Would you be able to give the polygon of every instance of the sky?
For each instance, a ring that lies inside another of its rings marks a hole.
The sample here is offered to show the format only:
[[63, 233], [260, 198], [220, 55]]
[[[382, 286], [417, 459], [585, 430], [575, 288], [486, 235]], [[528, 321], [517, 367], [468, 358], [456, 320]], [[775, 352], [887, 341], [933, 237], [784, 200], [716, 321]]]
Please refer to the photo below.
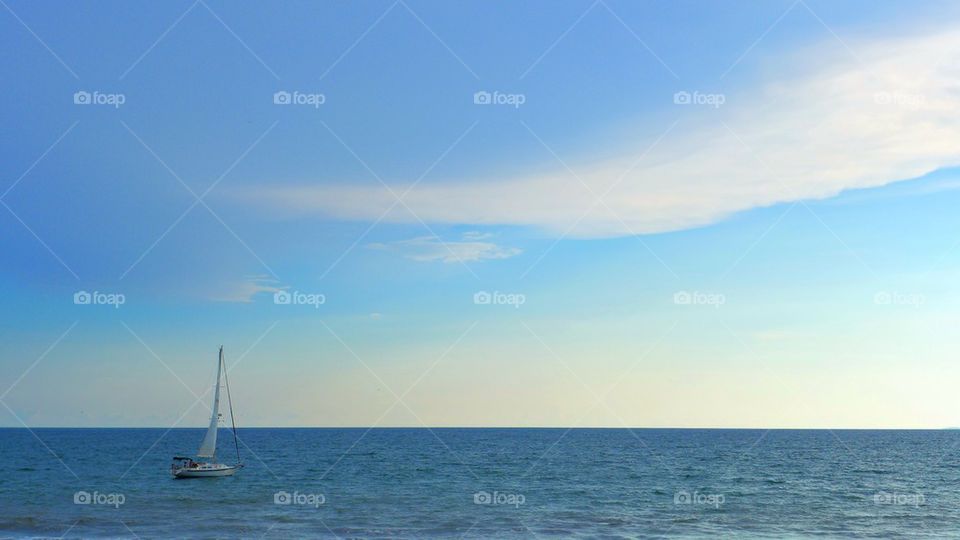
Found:
[[960, 174], [960, 10], [955, 4], [857, 1], [633, 2], [624, 1], [426, 2], [411, 0], [356, 2], [34, 2], [0, 1], [0, 62], [5, 98], [0, 103], [0, 426], [203, 426], [207, 422], [218, 346], [224, 345], [239, 426], [446, 426], [935, 428], [960, 425], [957, 355]]

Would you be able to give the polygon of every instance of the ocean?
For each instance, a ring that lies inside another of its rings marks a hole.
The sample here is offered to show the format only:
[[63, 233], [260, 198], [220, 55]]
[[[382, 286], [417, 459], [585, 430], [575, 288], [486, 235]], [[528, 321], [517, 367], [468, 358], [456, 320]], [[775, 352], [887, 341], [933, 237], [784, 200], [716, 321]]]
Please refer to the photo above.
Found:
[[[960, 537], [960, 431], [611, 429], [310, 429], [240, 428], [243, 471], [227, 478], [175, 480], [168, 474], [171, 456], [193, 454], [205, 430], [197, 429], [0, 429], [0, 537], [141, 538], [834, 538]], [[219, 460], [231, 464], [236, 458], [230, 430], [220, 429]]]

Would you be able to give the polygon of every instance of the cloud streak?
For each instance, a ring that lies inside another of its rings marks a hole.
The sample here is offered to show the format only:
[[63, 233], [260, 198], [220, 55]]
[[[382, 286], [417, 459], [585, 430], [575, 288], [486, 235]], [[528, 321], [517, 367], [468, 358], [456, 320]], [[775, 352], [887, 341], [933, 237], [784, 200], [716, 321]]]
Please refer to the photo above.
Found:
[[[573, 166], [576, 176], [558, 164], [554, 173], [491, 179], [457, 180], [419, 184], [403, 200], [416, 216], [402, 208], [388, 211], [396, 200], [385, 188], [342, 184], [261, 187], [250, 194], [259, 204], [278, 209], [350, 220], [414, 223], [418, 218], [431, 223], [530, 226], [558, 235], [586, 238], [658, 233], [713, 224], [737, 212], [791, 201], [830, 198], [845, 190], [876, 187], [960, 164], [957, 144], [960, 139], [960, 32], [952, 32], [898, 39], [876, 40], [857, 44], [857, 59], [836, 41], [811, 47], [775, 68], [761, 73], [761, 83], [726, 96], [722, 108], [695, 104], [675, 105], [664, 95], [665, 109], [683, 120], [651, 150], [652, 139], [615, 159], [589, 165]], [[448, 260], [437, 241], [425, 237], [407, 241], [405, 248], [417, 260]], [[458, 245], [465, 259], [502, 258], [506, 253], [478, 243]], [[598, 203], [594, 194], [604, 194], [603, 203]]]
[[280, 285], [277, 281], [266, 275], [259, 275], [255, 276], [248, 276], [241, 280], [227, 282], [222, 284], [211, 296], [211, 300], [223, 302], [246, 303], [252, 303], [255, 296], [261, 293], [275, 293], [287, 289], [288, 287]]
[[468, 232], [464, 233], [461, 241], [444, 241], [435, 236], [425, 236], [387, 243], [371, 243], [368, 247], [397, 253], [406, 258], [421, 262], [433, 262], [440, 261], [445, 263], [464, 262], [498, 259], [505, 259], [520, 254], [521, 250], [517, 248], [503, 247], [485, 240], [491, 236], [483, 233]]

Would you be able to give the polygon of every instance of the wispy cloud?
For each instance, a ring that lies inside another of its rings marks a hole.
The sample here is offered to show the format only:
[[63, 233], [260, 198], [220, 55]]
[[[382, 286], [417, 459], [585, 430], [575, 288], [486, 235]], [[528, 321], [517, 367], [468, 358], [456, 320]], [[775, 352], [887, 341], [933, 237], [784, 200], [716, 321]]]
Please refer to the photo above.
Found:
[[251, 303], [256, 295], [262, 293], [268, 293], [272, 294], [288, 288], [287, 286], [283, 286], [269, 276], [262, 275], [248, 276], [240, 280], [232, 281], [225, 283], [210, 296], [213, 301]]
[[517, 255], [523, 251], [518, 248], [503, 247], [486, 240], [493, 236], [487, 233], [468, 232], [461, 235], [461, 240], [445, 241], [435, 236], [426, 236], [386, 243], [372, 243], [367, 246], [374, 249], [381, 249], [397, 253], [408, 259], [424, 262], [442, 261], [446, 263], [459, 262], [467, 262], [494, 259], [504, 259]]
[[[671, 95], [664, 95], [664, 108], [681, 122], [651, 149], [654, 136], [619, 158], [590, 165], [571, 164], [579, 179], [560, 165], [553, 174], [419, 184], [403, 200], [413, 213], [399, 208], [387, 213], [395, 198], [383, 188], [350, 184], [264, 187], [254, 194], [260, 204], [343, 219], [374, 220], [387, 212], [384, 221], [408, 223], [418, 218], [433, 223], [530, 226], [578, 237], [607, 237], [679, 230], [714, 223], [738, 211], [792, 201], [833, 197], [845, 190], [880, 186], [960, 163], [955, 141], [960, 140], [960, 32], [952, 32], [896, 39], [849, 41], [856, 56], [834, 39], [792, 55], [778, 55], [778, 63], [759, 74], [759, 82], [725, 96], [721, 107], [693, 103], [674, 105]], [[446, 260], [452, 257], [435, 239], [417, 238], [405, 244], [418, 260]], [[455, 247], [466, 258], [499, 258], [510, 254], [485, 244], [461, 244]], [[603, 205], [595, 203], [594, 193], [606, 194]]]

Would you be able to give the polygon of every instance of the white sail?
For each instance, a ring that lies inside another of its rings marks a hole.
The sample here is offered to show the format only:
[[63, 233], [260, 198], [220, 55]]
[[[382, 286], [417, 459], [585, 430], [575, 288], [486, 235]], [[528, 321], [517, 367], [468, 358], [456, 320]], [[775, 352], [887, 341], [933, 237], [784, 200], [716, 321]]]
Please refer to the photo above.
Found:
[[198, 452], [198, 457], [213, 457], [215, 454], [218, 428], [220, 393], [220, 386], [221, 370], [223, 363], [223, 350], [221, 346], [219, 355], [217, 375], [214, 387], [215, 392], [210, 423], [206, 434]]

